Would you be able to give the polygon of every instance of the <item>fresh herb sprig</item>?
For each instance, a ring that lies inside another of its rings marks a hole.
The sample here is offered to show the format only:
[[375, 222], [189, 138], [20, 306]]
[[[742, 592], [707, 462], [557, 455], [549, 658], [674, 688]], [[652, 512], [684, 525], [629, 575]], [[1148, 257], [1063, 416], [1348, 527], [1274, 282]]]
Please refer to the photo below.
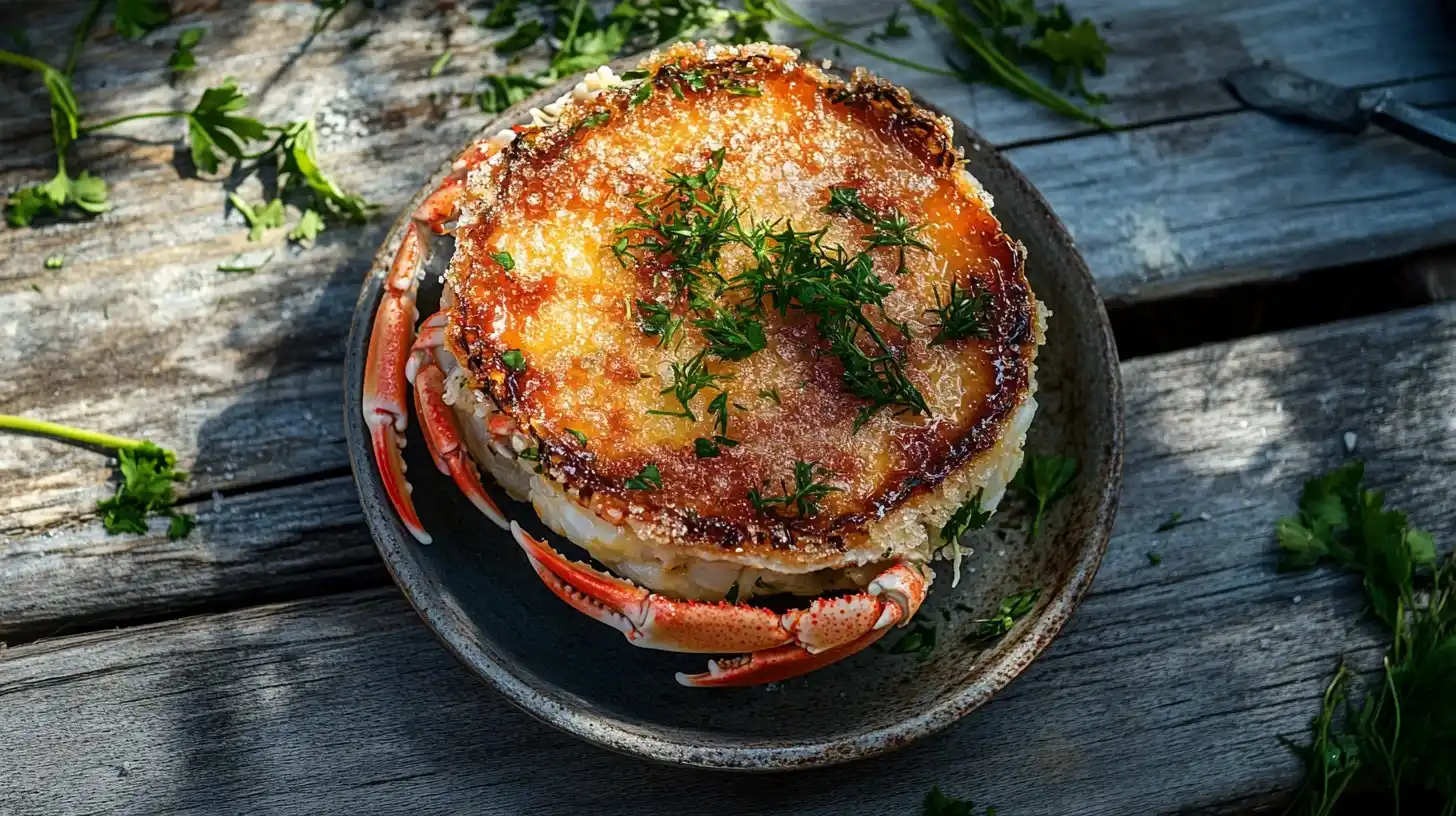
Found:
[[962, 553], [960, 539], [967, 531], [985, 528], [993, 513], [982, 508], [983, 490], [978, 489], [976, 493], [964, 502], [951, 516], [939, 531], [940, 540], [939, 549], [951, 551], [952, 565], [952, 588], [956, 587], [959, 581]]
[[[964, 800], [951, 796], [942, 793], [939, 788], [935, 786], [927, 795], [923, 803], [922, 816], [976, 816], [977, 807], [971, 800]], [[984, 816], [995, 816], [996, 812], [994, 808], [987, 808], [984, 812]]]
[[708, 368], [706, 349], [701, 351], [685, 362], [672, 362], [671, 367], [672, 381], [659, 392], [664, 395], [671, 394], [680, 406], [678, 411], [649, 410], [647, 413], [656, 415], [680, 417], [696, 422], [697, 416], [690, 405], [693, 399], [704, 390], [710, 388], [722, 391], [722, 383], [732, 379], [732, 375], [714, 372]]
[[1456, 686], [1450, 679], [1456, 676], [1456, 556], [1438, 557], [1433, 536], [1410, 526], [1404, 511], [1385, 508], [1383, 494], [1363, 487], [1364, 463], [1355, 461], [1306, 482], [1296, 515], [1279, 520], [1275, 528], [1282, 570], [1305, 569], [1327, 561], [1361, 576], [1370, 612], [1391, 631], [1391, 645], [1384, 659], [1380, 680], [1370, 685], [1357, 705], [1353, 701], [1353, 677], [1342, 665], [1325, 692], [1310, 746], [1294, 748], [1306, 761], [1306, 779], [1291, 812], [1312, 816], [1332, 813], [1347, 791], [1358, 788], [1389, 799], [1382, 812], [1400, 814], [1402, 800], [1409, 804], [1424, 797], [1431, 813], [1456, 814]]
[[1004, 598], [999, 604], [995, 612], [989, 618], [977, 620], [978, 626], [967, 640], [971, 642], [983, 644], [1001, 637], [1008, 633], [1018, 621], [1033, 609], [1040, 595], [1040, 589], [1023, 589]]
[[981, 291], [973, 294], [974, 286], [967, 289], [959, 288], [957, 281], [951, 280], [947, 299], [943, 302], [938, 288], [933, 290], [937, 306], [926, 313], [936, 315], [937, 322], [933, 324], [936, 331], [929, 345], [938, 345], [970, 338], [986, 339], [990, 336], [988, 314], [991, 303], [990, 291]]
[[525, 51], [544, 39], [559, 42], [546, 69], [532, 73], [506, 72], [487, 75], [476, 97], [482, 112], [499, 113], [534, 92], [577, 72], [593, 69], [621, 55], [672, 42], [690, 40], [707, 33], [717, 33], [717, 41], [741, 44], [769, 39], [765, 26], [773, 18], [751, 0], [740, 10], [725, 8], [714, 0], [633, 0], [616, 4], [609, 13], [599, 19], [585, 0], [560, 0], [550, 5], [551, 18], [547, 23], [535, 18], [518, 23], [519, 3], [510, 3], [507, 11], [498, 13], [494, 8], [484, 23], [491, 28], [516, 27], [497, 45], [496, 52], [509, 55]]
[[793, 509], [799, 518], [812, 518], [821, 512], [820, 502], [831, 493], [842, 492], [842, 488], [831, 485], [828, 480], [835, 474], [817, 463], [798, 460], [794, 464], [794, 484], [790, 488], [782, 479], [779, 486], [782, 493], [775, 495], [765, 495], [756, 489], [751, 489], [748, 494], [749, 502], [761, 513], [773, 513], [775, 508]]
[[1075, 457], [1056, 455], [1033, 455], [1027, 456], [1021, 467], [1010, 483], [1010, 487], [1022, 494], [1033, 506], [1033, 515], [1030, 533], [1031, 538], [1036, 537], [1049, 505], [1069, 491], [1071, 482], [1078, 470], [1078, 462]]
[[122, 478], [113, 497], [98, 502], [104, 528], [109, 534], [124, 533], [145, 534], [148, 530], [148, 517], [155, 516], [168, 518], [168, 538], [178, 539], [186, 537], [195, 526], [194, 518], [173, 508], [175, 502], [174, 483], [184, 481], [187, 475], [175, 469], [175, 454], [148, 441], [131, 439], [18, 416], [0, 415], [0, 430], [39, 435], [115, 451]]

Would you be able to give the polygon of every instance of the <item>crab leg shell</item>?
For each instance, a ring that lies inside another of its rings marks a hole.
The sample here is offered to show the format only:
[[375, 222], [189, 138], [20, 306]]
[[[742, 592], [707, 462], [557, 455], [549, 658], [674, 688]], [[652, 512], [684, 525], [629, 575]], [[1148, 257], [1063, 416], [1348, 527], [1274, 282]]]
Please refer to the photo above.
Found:
[[485, 491], [476, 465], [463, 441], [463, 433], [453, 409], [444, 402], [445, 376], [434, 354], [443, 336], [444, 313], [435, 313], [423, 326], [410, 360], [408, 375], [414, 386], [416, 412], [420, 418], [423, 434], [439, 472], [450, 476], [462, 493], [487, 517], [502, 529], [509, 529], [509, 524], [499, 508]]
[[470, 171], [502, 148], [509, 140], [498, 134], [495, 138], [477, 140], [452, 163], [452, 170], [441, 183], [417, 208], [413, 214], [413, 218], [424, 222], [439, 235], [448, 232], [448, 224], [457, 217], [465, 192], [465, 187]]
[[403, 239], [390, 268], [372, 329], [365, 367], [362, 406], [385, 491], [406, 528], [421, 543], [431, 543], [431, 538], [425, 531], [413, 506], [401, 451], [408, 422], [408, 399], [405, 375], [414, 335], [414, 324], [418, 316], [415, 302], [418, 277], [423, 267], [424, 250], [418, 227], [412, 223], [406, 227]]
[[[933, 575], [926, 567], [901, 561], [877, 576], [864, 593], [826, 601], [822, 609], [818, 601], [807, 610], [786, 613], [785, 620], [795, 632], [798, 643], [723, 660], [709, 661], [709, 671], [697, 674], [676, 674], [677, 682], [690, 687], [723, 687], [744, 686], [781, 681], [816, 670], [863, 650], [887, 634], [894, 624], [907, 621], [914, 615], [928, 592]], [[871, 613], [877, 615], [868, 630], [854, 628], [863, 625]], [[867, 598], [879, 602], [879, 607], [866, 602]]]
[[793, 644], [723, 660], [709, 660], [709, 671], [696, 674], [676, 673], [675, 678], [681, 685], [700, 688], [748, 686], [781, 681], [811, 672], [845, 658], [866, 648], [887, 634], [889, 628], [872, 631], [853, 641], [835, 648], [815, 653]]
[[640, 647], [679, 652], [708, 653], [738, 651], [754, 652], [792, 643], [792, 635], [781, 626], [779, 614], [755, 606], [673, 600], [650, 592], [627, 581], [603, 573], [585, 564], [568, 560], [549, 545], [532, 537], [513, 522], [511, 530], [541, 579], [559, 597], [577, 610], [622, 632], [631, 643]]

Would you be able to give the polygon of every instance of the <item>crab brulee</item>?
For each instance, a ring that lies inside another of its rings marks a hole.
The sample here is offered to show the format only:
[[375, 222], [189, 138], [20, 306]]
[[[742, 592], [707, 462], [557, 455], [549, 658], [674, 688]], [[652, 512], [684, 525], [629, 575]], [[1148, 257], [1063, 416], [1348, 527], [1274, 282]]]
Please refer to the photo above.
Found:
[[[619, 630], [637, 646], [685, 652], [736, 653], [678, 681], [693, 686], [748, 685], [800, 675], [861, 650], [916, 613], [933, 579], [931, 560], [961, 554], [955, 536], [970, 516], [994, 510], [1021, 461], [1024, 437], [1035, 410], [1035, 359], [1046, 317], [1024, 277], [1025, 252], [991, 214], [991, 198], [965, 170], [948, 120], [913, 105], [907, 92], [861, 71], [842, 81], [784, 47], [679, 45], [652, 54], [631, 72], [597, 69], [560, 100], [529, 112], [530, 121], [473, 144], [416, 213], [395, 259], [371, 339], [365, 406], [386, 488], [410, 532], [429, 542], [413, 508], [399, 450], [408, 414], [408, 381], [434, 461], [493, 521], [510, 530], [546, 587], [576, 609]], [[456, 236], [440, 310], [416, 330], [414, 300], [430, 230]], [[481, 470], [594, 561], [572, 560], [508, 520], [482, 487]], [[802, 596], [764, 606], [763, 596]]]

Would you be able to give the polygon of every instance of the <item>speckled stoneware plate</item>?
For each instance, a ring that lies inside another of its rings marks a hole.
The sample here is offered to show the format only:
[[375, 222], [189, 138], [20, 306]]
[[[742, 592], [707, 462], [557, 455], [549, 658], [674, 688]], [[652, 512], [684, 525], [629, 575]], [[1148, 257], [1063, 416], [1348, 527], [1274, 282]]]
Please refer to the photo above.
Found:
[[[346, 423], [351, 460], [365, 515], [385, 562], [408, 599], [450, 652], [493, 687], [529, 713], [580, 738], [622, 752], [685, 766], [755, 770], [803, 768], [840, 763], [889, 751], [944, 728], [989, 700], [1031, 662], [1064, 626], [1091, 582], [1106, 548], [1120, 483], [1123, 404], [1115, 348], [1106, 315], [1086, 266], [1061, 223], [1025, 177], [967, 126], [956, 120], [955, 137], [973, 173], [995, 198], [995, 215], [1028, 248], [1027, 274], [1037, 295], [1053, 311], [1046, 344], [1038, 356], [1039, 409], [1028, 439], [1029, 452], [1074, 454], [1081, 462], [1071, 495], [1056, 503], [1037, 539], [1028, 543], [1022, 531], [983, 530], [959, 586], [952, 590], [948, 564], [937, 565], [939, 576], [921, 613], [936, 624], [939, 644], [927, 659], [872, 649], [806, 676], [768, 687], [716, 690], [685, 688], [674, 682], [674, 671], [702, 671], [707, 658], [634, 648], [618, 633], [571, 610], [542, 585], [511, 538], [476, 511], [434, 467], [413, 419], [405, 453], [419, 514], [436, 543], [422, 547], [406, 532], [385, 496], [360, 409], [367, 343], [385, 272], [400, 242], [407, 214], [392, 229], [362, 287], [348, 344]], [[1038, 605], [995, 645], [980, 651], [963, 643], [975, 627], [1007, 595], [1029, 586], [1042, 589]], [[420, 289], [421, 314], [436, 309], [441, 273], [453, 248], [448, 237], [435, 240], [431, 270]], [[563, 94], [575, 79], [536, 94], [483, 129], [486, 134], [527, 120], [526, 112]], [[491, 488], [504, 511], [539, 536], [546, 532], [531, 509]], [[409, 214], [447, 172], [452, 155], [403, 211]], [[996, 520], [1008, 525], [1020, 518], [1008, 502]], [[575, 559], [581, 550], [552, 535], [551, 542]], [[612, 66], [620, 72], [637, 63], [635, 57]]]

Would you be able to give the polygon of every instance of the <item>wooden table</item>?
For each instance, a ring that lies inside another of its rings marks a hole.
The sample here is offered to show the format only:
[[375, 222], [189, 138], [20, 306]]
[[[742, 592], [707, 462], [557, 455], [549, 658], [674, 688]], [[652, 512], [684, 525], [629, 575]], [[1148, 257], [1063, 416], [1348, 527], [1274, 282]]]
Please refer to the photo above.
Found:
[[[314, 8], [299, 3], [177, 2], [178, 19], [135, 44], [99, 29], [86, 46], [75, 81], [88, 118], [191, 104], [201, 87], [238, 76], [266, 118], [318, 117], [324, 165], [385, 210], [366, 227], [328, 231], [311, 251], [285, 251], [251, 276], [214, 271], [250, 245], [218, 182], [178, 177], [179, 123], [146, 121], [79, 144], [72, 162], [110, 180], [114, 210], [94, 220], [0, 233], [0, 410], [154, 440], [175, 448], [192, 476], [185, 501], [201, 525], [187, 540], [103, 534], [93, 504], [110, 492], [107, 468], [95, 454], [31, 438], [0, 437], [0, 641], [0, 813], [363, 812], [912, 814], [932, 784], [996, 805], [1001, 814], [1148, 813], [1255, 805], [1276, 799], [1298, 780], [1299, 764], [1275, 737], [1300, 738], [1340, 654], [1368, 660], [1380, 651], [1380, 633], [1354, 623], [1361, 603], [1353, 583], [1327, 571], [1281, 576], [1273, 571], [1271, 524], [1293, 508], [1303, 477], [1346, 459], [1346, 432], [1391, 500], [1448, 543], [1456, 531], [1456, 307], [1441, 304], [1127, 361], [1126, 482], [1116, 532], [1090, 598], [1049, 652], [993, 702], [947, 733], [884, 758], [820, 772], [761, 778], [668, 769], [605, 753], [541, 726], [477, 683], [438, 646], [389, 582], [362, 522], [345, 456], [341, 411], [343, 343], [361, 276], [394, 211], [487, 117], [452, 101], [496, 62], [486, 32], [448, 3], [415, 2], [381, 11], [351, 8], [311, 39]], [[1456, 243], [1456, 164], [1382, 134], [1335, 136], [1282, 124], [1239, 108], [1218, 82], [1228, 70], [1269, 59], [1339, 84], [1392, 88], [1422, 104], [1456, 106], [1456, 46], [1441, 34], [1434, 3], [1351, 0], [1079, 0], [1073, 8], [1103, 22], [1116, 53], [1099, 82], [1118, 132], [1095, 133], [997, 93], [894, 69], [885, 71], [979, 127], [1032, 178], [1071, 227], [1110, 303], [1141, 302]], [[47, 179], [50, 148], [45, 96], [32, 76], [0, 71], [0, 188]], [[34, 53], [60, 61], [82, 4], [0, 2], [0, 20], [27, 31]], [[207, 27], [196, 75], [169, 86], [162, 66], [180, 27]], [[816, 16], [864, 22], [884, 13], [883, 4], [820, 0]], [[929, 32], [913, 19], [914, 39], [886, 44], [895, 53], [933, 61]], [[1211, 521], [1155, 533], [1170, 512], [1207, 513]], [[425, 76], [447, 41], [456, 56], [439, 78]], [[55, 252], [67, 258], [60, 271], [41, 264]], [[378, 31], [357, 51], [348, 41]]]

